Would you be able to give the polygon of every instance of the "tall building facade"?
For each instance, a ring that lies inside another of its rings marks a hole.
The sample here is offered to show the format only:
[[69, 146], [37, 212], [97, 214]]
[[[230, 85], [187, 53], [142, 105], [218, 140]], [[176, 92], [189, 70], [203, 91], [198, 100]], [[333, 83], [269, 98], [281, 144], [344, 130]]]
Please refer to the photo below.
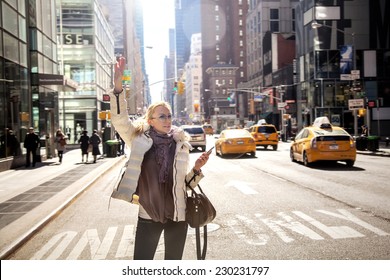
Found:
[[204, 112], [204, 108], [201, 108], [201, 99], [203, 96], [201, 91], [202, 81], [202, 67], [201, 38], [201, 34], [197, 33], [192, 35], [191, 42], [191, 53], [188, 61], [185, 65], [185, 84], [186, 108], [186, 112], [187, 122], [196, 123], [202, 123], [204, 120], [204, 115], [201, 113]]
[[164, 83], [163, 92], [161, 93], [162, 97], [161, 99], [165, 101], [170, 103], [173, 111], [173, 115], [176, 116], [175, 96], [176, 92], [174, 90], [174, 83], [176, 80], [175, 54], [175, 30], [170, 28], [168, 32], [169, 40], [169, 54], [165, 57], [164, 62]]
[[263, 119], [270, 123], [274, 123], [281, 131], [280, 122], [282, 112], [276, 108], [277, 103], [285, 101], [280, 91], [276, 86], [281, 84], [290, 85], [282, 91], [287, 91], [290, 96], [290, 91], [296, 90], [292, 87], [293, 81], [293, 73], [287, 78], [280, 79], [280, 75], [275, 75], [274, 73], [284, 67], [288, 66], [292, 67], [295, 56], [295, 46], [294, 48], [296, 27], [295, 14], [295, 6], [300, 1], [294, 0], [283, 0], [279, 1], [269, 0], [249, 1], [249, 10], [246, 23], [247, 31], [247, 82], [240, 86], [252, 89], [259, 94], [254, 93], [250, 94], [249, 119], [253, 121], [257, 121]]
[[[243, 82], [247, 80], [246, 51], [246, 20], [248, 9], [248, 0], [228, 0], [224, 1], [212, 0], [202, 2], [202, 62], [203, 82], [202, 89], [206, 120], [211, 121], [212, 117], [216, 122], [218, 118], [218, 129], [228, 125], [228, 119], [235, 118], [238, 111], [237, 104], [231, 104], [228, 100], [232, 90], [236, 90], [239, 83]], [[246, 103], [246, 99], [241, 99], [242, 106]], [[216, 110], [212, 108], [219, 108]]]
[[[347, 129], [351, 134], [360, 135], [362, 125], [366, 124], [369, 128], [370, 133], [377, 135], [389, 135], [390, 129], [390, 20], [388, 16], [390, 9], [390, 2], [381, 0], [377, 1], [356, 0], [350, 1], [307, 1], [301, 1], [296, 9], [297, 23], [297, 39], [296, 43], [297, 55], [298, 86], [297, 93], [299, 125], [303, 126], [311, 123], [316, 117], [325, 115]], [[358, 102], [358, 108], [351, 108], [350, 101]], [[373, 106], [369, 105], [371, 100]]]
[[[41, 0], [31, 1], [6, 1], [0, 0], [1, 16], [0, 35], [0, 89], [0, 170], [7, 169], [23, 165], [25, 161], [23, 145], [24, 138], [29, 127], [33, 127], [41, 139], [41, 147], [38, 153], [43, 157], [49, 157], [54, 156], [54, 134], [56, 129], [60, 127], [58, 111], [59, 105], [58, 97], [60, 92], [75, 91], [76, 84], [70, 79], [63, 76], [60, 70], [62, 65], [58, 64], [56, 18], [56, 1], [52, 0], [45, 1]], [[10, 139], [16, 139], [16, 145], [11, 145]]]
[[[190, 48], [192, 35], [201, 32], [201, 21], [200, 23], [201, 13], [200, 6], [201, 0], [175, 0], [175, 71], [175, 76], [181, 78], [184, 83], [184, 78], [185, 64], [189, 61], [191, 50]], [[186, 112], [186, 94], [181, 95], [174, 95], [174, 105], [176, 113]]]
[[[107, 89], [111, 87], [112, 62], [114, 55], [114, 41], [111, 30], [97, 0], [84, 0], [80, 1], [70, 0], [62, 0], [57, 3], [57, 30], [59, 37], [59, 43], [58, 50], [59, 60], [64, 76], [74, 80], [78, 85], [76, 91], [70, 93], [64, 92], [60, 92], [59, 97], [59, 127], [65, 131], [69, 138], [69, 143], [76, 143], [79, 138], [82, 131], [87, 130], [90, 134], [95, 128], [104, 134], [104, 129], [110, 127], [109, 115], [105, 108], [103, 97]], [[104, 138], [110, 138], [107, 134]]]

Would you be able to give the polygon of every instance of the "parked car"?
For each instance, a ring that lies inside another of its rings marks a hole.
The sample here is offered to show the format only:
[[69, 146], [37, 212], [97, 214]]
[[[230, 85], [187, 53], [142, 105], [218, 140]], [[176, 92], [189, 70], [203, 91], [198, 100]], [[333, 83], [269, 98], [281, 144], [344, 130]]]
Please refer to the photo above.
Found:
[[206, 134], [202, 126], [196, 125], [184, 125], [180, 127], [191, 136], [190, 144], [191, 144], [193, 148], [197, 148], [200, 147], [202, 151], [205, 151], [206, 149]]
[[245, 129], [226, 129], [221, 132], [219, 137], [215, 143], [215, 148], [216, 154], [223, 156], [227, 154], [243, 154], [250, 153], [251, 156], [254, 157], [256, 153], [256, 145], [254, 140], [250, 133]]
[[214, 130], [212, 126], [208, 124], [204, 124], [203, 127], [204, 130], [206, 134], [211, 135], [215, 134], [214, 133]]
[[272, 146], [273, 150], [277, 150], [279, 138], [278, 133], [274, 125], [270, 124], [263, 124], [261, 125], [256, 125], [249, 127], [249, 131], [253, 137], [257, 146], [263, 146], [266, 150], [269, 145]]
[[315, 120], [312, 126], [303, 128], [296, 136], [291, 144], [290, 151], [290, 157], [292, 161], [298, 161], [303, 162], [305, 166], [309, 166], [312, 162], [321, 161], [344, 161], [347, 166], [353, 166], [356, 159], [356, 146], [353, 137], [341, 127], [331, 125], [327, 117], [322, 117]]

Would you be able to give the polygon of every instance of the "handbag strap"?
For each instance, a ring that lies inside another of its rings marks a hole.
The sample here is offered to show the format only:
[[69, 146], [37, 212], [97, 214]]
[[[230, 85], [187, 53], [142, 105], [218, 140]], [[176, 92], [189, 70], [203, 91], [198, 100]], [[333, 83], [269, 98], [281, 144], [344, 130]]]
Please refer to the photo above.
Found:
[[196, 233], [196, 241], [197, 259], [200, 260], [205, 260], [206, 256], [207, 248], [207, 226], [206, 224], [203, 228], [203, 247], [201, 250], [200, 232], [200, 228], [198, 227], [195, 229]]
[[116, 98], [117, 110], [117, 114], [120, 114], [120, 102], [119, 97], [120, 93], [116, 93], [114, 89], [114, 94]]
[[[200, 228], [198, 227], [195, 228], [196, 236], [196, 243], [197, 259], [200, 260], [205, 260], [206, 256], [207, 248], [207, 225], [204, 225], [203, 228], [203, 247], [201, 248], [200, 232]], [[190, 183], [195, 179], [195, 174], [190, 180], [189, 182], [185, 181], [187, 187], [191, 189], [192, 192], [196, 194], [195, 190], [191, 187]], [[199, 184], [196, 185], [203, 194], [203, 190], [201, 188]]]

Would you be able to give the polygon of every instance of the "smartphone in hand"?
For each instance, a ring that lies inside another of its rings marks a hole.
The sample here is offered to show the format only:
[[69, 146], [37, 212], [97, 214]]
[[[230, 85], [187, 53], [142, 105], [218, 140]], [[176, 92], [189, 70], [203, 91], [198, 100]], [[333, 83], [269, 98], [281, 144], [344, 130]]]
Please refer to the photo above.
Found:
[[207, 153], [209, 156], [214, 148], [214, 146], [210, 148], [207, 152]]

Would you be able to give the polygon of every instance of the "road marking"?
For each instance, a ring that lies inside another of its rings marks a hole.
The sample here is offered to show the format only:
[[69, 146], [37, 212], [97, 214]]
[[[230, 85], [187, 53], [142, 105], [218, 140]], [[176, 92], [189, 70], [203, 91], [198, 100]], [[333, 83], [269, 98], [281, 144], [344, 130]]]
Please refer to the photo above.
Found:
[[254, 194], [258, 194], [258, 192], [253, 189], [246, 184], [242, 181], [230, 181], [227, 185], [227, 186], [231, 186], [236, 188], [236, 189], [240, 191], [244, 194], [249, 195]]
[[115, 256], [117, 258], [121, 259], [125, 258], [129, 258], [133, 255], [134, 239], [135, 234], [134, 229], [134, 225], [126, 225], [123, 232], [121, 240], [119, 244], [117, 252]]
[[[294, 220], [291, 216], [288, 215], [283, 212], [281, 212], [277, 215], [284, 219], [284, 221], [279, 219], [270, 219], [272, 218], [261, 219], [261, 221], [271, 228], [270, 229], [274, 231], [284, 242], [288, 243], [294, 241], [294, 239], [288, 236], [286, 232], [283, 231], [282, 227], [283, 227], [301, 235], [309, 238], [313, 240], [323, 240], [324, 238], [320, 235], [315, 232], [298, 221]], [[260, 215], [256, 214], [257, 218]]]
[[[35, 253], [31, 259], [36, 260], [46, 259], [49, 260], [54, 260], [59, 259], [68, 246], [71, 242], [77, 235], [77, 232], [71, 231], [65, 231], [67, 232], [60, 233], [52, 237], [39, 251]], [[52, 248], [57, 244], [58, 242], [58, 244], [50, 254], [50, 252], [51, 248]], [[48, 254], [49, 254], [47, 257], [44, 257]]]
[[[290, 211], [293, 215], [283, 212], [276, 213], [274, 217], [268, 217], [261, 213], [254, 213], [255, 220], [247, 216], [238, 214], [227, 220], [225, 224], [233, 231], [234, 235], [247, 244], [257, 246], [265, 246], [275, 234], [279, 238], [285, 243], [291, 243], [296, 241], [295, 234], [308, 238], [314, 241], [325, 240], [327, 239], [320, 234], [324, 233], [332, 239], [341, 239], [365, 237], [366, 236], [355, 229], [347, 225], [330, 226], [316, 219], [301, 211]], [[125, 225], [123, 228], [123, 233], [119, 236], [118, 227], [109, 227], [104, 236], [103, 240], [100, 240], [97, 229], [88, 229], [80, 236], [76, 231], [65, 231], [54, 236], [35, 253], [31, 259], [66, 259], [71, 260], [84, 259], [99, 260], [108, 258], [108, 254], [115, 255], [116, 259], [128, 259], [132, 258], [134, 246], [135, 229], [135, 225]], [[381, 236], [388, 236], [390, 234], [360, 219], [345, 209], [338, 209], [334, 212], [323, 210], [312, 210], [327, 216], [327, 221], [331, 221], [335, 223], [342, 221], [346, 221], [370, 231], [375, 234]], [[164, 255], [164, 239], [162, 235], [156, 251], [155, 259], [162, 259]], [[221, 225], [217, 225], [212, 224], [210, 230], [218, 230]], [[112, 247], [116, 238], [118, 238], [118, 248]], [[69, 248], [71, 243], [76, 243], [73, 248]], [[194, 237], [189, 231], [192, 240], [194, 243]], [[306, 226], [304, 222], [308, 223], [311, 227]], [[315, 229], [318, 229], [321, 233], [316, 232]], [[338, 219], [329, 219], [329, 217], [336, 218]], [[68, 256], [65, 254], [70, 251]], [[301, 237], [297, 240], [303, 240]], [[214, 221], [218, 223], [218, 219]]]
[[90, 247], [91, 260], [101, 260], [106, 258], [115, 236], [116, 235], [117, 227], [110, 227], [107, 231], [103, 241], [100, 241], [97, 229], [92, 229], [86, 230], [76, 245], [67, 258], [69, 260], [77, 260], [78, 258], [85, 249], [88, 243]]
[[254, 233], [258, 240], [254, 240], [247, 237], [245, 237], [246, 242], [250, 244], [251, 245], [266, 245], [269, 239], [269, 235], [266, 234], [264, 229], [257, 223], [253, 220], [241, 215], [236, 215], [237, 218], [251, 229], [252, 232]]
[[294, 214], [305, 220], [311, 224], [327, 234], [334, 239], [353, 238], [359, 237], [363, 237], [364, 235], [351, 228], [347, 226], [327, 226], [324, 224], [305, 214], [299, 211], [293, 211]]
[[341, 213], [341, 215], [327, 211], [323, 210], [316, 210], [319, 212], [328, 215], [338, 218], [353, 222], [354, 223], [361, 226], [366, 229], [371, 231], [381, 236], [386, 236], [390, 234], [386, 232], [371, 225], [355, 216], [346, 210], [344, 209], [337, 209], [337, 211]]

